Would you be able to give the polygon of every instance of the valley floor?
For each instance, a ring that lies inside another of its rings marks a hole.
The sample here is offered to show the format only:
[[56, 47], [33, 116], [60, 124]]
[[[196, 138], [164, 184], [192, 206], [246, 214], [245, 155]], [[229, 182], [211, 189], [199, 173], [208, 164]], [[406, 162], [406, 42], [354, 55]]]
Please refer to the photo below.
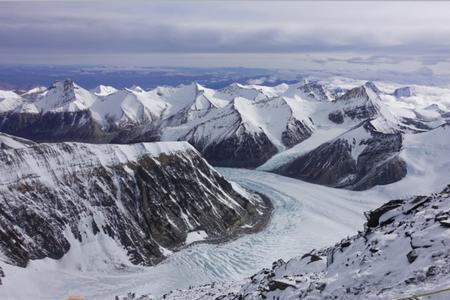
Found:
[[[71, 254], [72, 250], [59, 261], [48, 259], [33, 262], [25, 269], [2, 264], [6, 277], [2, 279], [3, 284], [0, 289], [0, 299], [64, 299], [69, 296], [82, 296], [89, 300], [100, 299], [113, 299], [115, 295], [124, 295], [131, 291], [140, 294], [151, 294], [158, 296], [175, 289], [180, 289], [214, 281], [233, 281], [251, 275], [280, 258], [285, 260], [309, 251], [329, 245], [355, 233], [362, 228], [364, 221], [363, 212], [377, 207], [391, 199], [404, 196], [404, 188], [396, 188], [396, 184], [361, 192], [330, 188], [260, 171], [240, 169], [220, 169], [219, 171], [228, 179], [232, 180], [247, 188], [266, 195], [272, 200], [274, 207], [273, 216], [268, 226], [262, 232], [243, 236], [233, 241], [221, 244], [196, 244], [175, 253], [162, 263], [154, 267], [138, 267], [126, 264], [120, 269], [106, 262], [100, 267], [88, 264], [78, 265], [73, 262], [79, 259], [83, 261], [102, 261], [99, 257], [84, 257], [90, 255], [90, 251], [81, 251], [77, 254]], [[123, 249], [117, 249], [118, 261], [123, 261]], [[423, 193], [430, 192], [425, 189]]]

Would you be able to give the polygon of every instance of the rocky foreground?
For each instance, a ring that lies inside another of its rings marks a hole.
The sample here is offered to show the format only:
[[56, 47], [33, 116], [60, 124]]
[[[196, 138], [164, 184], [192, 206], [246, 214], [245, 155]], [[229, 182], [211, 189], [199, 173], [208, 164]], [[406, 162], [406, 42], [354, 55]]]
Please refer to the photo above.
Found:
[[[242, 282], [224, 283], [214, 283], [185, 290], [173, 291], [163, 296], [162, 299], [388, 299], [405, 297], [420, 294], [429, 294], [442, 297], [449, 296], [450, 270], [450, 184], [442, 192], [426, 196], [419, 196], [402, 200], [393, 200], [366, 214], [367, 221], [363, 231], [352, 237], [347, 238], [331, 247], [312, 251], [285, 262], [281, 260], [274, 262], [271, 268], [264, 269]], [[131, 294], [121, 299], [154, 299], [150, 296], [137, 296]]]

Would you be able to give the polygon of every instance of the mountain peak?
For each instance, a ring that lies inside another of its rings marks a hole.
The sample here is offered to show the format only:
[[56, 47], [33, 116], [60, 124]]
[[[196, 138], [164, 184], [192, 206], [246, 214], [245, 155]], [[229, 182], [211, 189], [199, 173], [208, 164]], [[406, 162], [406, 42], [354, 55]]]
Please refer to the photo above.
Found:
[[324, 88], [323, 87], [318, 81], [309, 81], [305, 80], [305, 83], [298, 87], [298, 91], [299, 90], [305, 94], [305, 96], [318, 100], [327, 100], [329, 99]]
[[64, 104], [72, 101], [76, 99], [75, 93], [75, 89], [76, 87], [75, 82], [69, 79], [59, 81], [55, 81], [52, 86], [48, 89], [49, 93], [51, 90], [52, 92], [56, 97], [60, 99], [60, 103]]
[[367, 81], [364, 85], [364, 87], [368, 88], [377, 94], [380, 94], [381, 92], [375, 84], [375, 83], [371, 81]]
[[362, 100], [366, 101], [375, 99], [379, 97], [380, 90], [377, 88], [373, 82], [366, 82], [364, 85], [353, 88], [344, 93], [342, 96], [336, 98], [336, 101], [345, 101]]
[[117, 89], [111, 86], [101, 85], [100, 85], [90, 91], [96, 95], [99, 96], [106, 96], [114, 93], [118, 91]]

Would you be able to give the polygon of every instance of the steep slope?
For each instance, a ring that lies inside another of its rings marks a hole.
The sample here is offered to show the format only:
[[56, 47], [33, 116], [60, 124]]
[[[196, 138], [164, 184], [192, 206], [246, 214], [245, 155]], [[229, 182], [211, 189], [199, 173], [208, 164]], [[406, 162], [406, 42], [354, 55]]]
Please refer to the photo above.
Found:
[[296, 110], [294, 105], [283, 98], [273, 98], [255, 101], [240, 97], [237, 97], [221, 109], [211, 110], [202, 117], [193, 120], [177, 127], [168, 127], [163, 130], [162, 140], [187, 140], [204, 154], [206, 159], [214, 164], [224, 166], [254, 167], [260, 165], [281, 149], [285, 149], [308, 138], [313, 130], [313, 125], [310, 119], [304, 117]]
[[121, 264], [130, 261], [135, 264], [152, 265], [159, 262], [170, 253], [193, 241], [223, 239], [238, 233], [258, 229], [266, 220], [271, 206], [258, 196], [236, 191], [231, 184], [209, 166], [189, 144], [183, 142], [123, 145], [93, 145], [72, 143], [46, 144], [22, 143], [15, 139], [16, 144], [0, 151], [0, 256], [2, 261], [24, 267], [32, 260], [46, 258], [59, 259], [65, 255], [73, 255], [71, 251], [85, 251], [84, 262], [96, 258], [106, 264]]
[[162, 127], [169, 127], [178, 126], [197, 119], [202, 118], [210, 112], [223, 107], [227, 105], [230, 100], [228, 96], [218, 91], [206, 88], [197, 83], [186, 86], [182, 86], [174, 89], [167, 88], [158, 90], [158, 92], [162, 97], [166, 98], [170, 106], [167, 114], [169, 117], [163, 121]]
[[403, 138], [417, 134], [427, 136], [428, 133], [448, 122], [442, 112], [446, 110], [444, 102], [440, 104], [442, 111], [437, 111], [429, 106], [425, 99], [410, 97], [408, 101], [423, 101], [413, 106], [389, 94], [382, 92], [371, 82], [349, 90], [335, 100], [321, 105], [322, 115], [328, 112], [328, 121], [336, 125], [331, 126], [317, 115], [311, 114], [316, 130], [308, 140], [297, 145], [292, 149], [276, 155], [259, 168], [266, 170], [312, 182], [331, 186], [359, 190], [367, 189], [373, 186], [396, 182], [404, 177], [407, 171], [406, 162], [398, 155], [403, 148]]
[[29, 146], [35, 145], [35, 143], [31, 141], [6, 134], [0, 132], [0, 149], [16, 149], [23, 148]]
[[352, 237], [346, 238], [332, 247], [315, 250], [285, 262], [281, 260], [273, 263], [272, 268], [263, 270], [243, 282], [210, 284], [186, 290], [173, 291], [162, 298], [167, 299], [305, 299], [390, 299], [430, 293], [436, 297], [449, 298], [448, 283], [450, 279], [450, 253], [449, 249], [450, 237], [448, 233], [450, 229], [450, 185], [441, 192], [427, 196], [418, 196], [403, 200], [393, 200], [366, 214], [367, 222], [363, 231]]
[[22, 99], [18, 94], [13, 91], [6, 91], [0, 90], [0, 112], [13, 110], [20, 106], [21, 105], [23, 100]]
[[319, 82], [315, 81], [310, 81], [298, 87], [298, 90], [302, 92], [302, 96], [308, 97], [319, 101], [327, 101], [331, 100], [329, 93]]
[[21, 105], [7, 109], [0, 109], [0, 131], [36, 141], [66, 141], [104, 142], [110, 140], [100, 126], [94, 119], [91, 112], [88, 110], [98, 98], [94, 95], [77, 85], [72, 80], [56, 81], [52, 86], [44, 90], [40, 89], [34, 89], [22, 95], [21, 99], [15, 101]]
[[151, 123], [160, 120], [164, 111], [167, 107], [167, 103], [156, 97], [151, 97], [154, 95], [153, 94], [137, 88], [133, 89], [126, 89], [101, 97], [89, 108], [98, 123], [102, 124], [104, 128], [115, 126], [119, 128], [133, 127], [139, 125]]
[[388, 184], [399, 180], [406, 175], [406, 163], [398, 157], [402, 144], [402, 136], [398, 134], [387, 134], [376, 131], [370, 122], [366, 121], [334, 139], [321, 145], [305, 154], [273, 170], [276, 173], [304, 180], [310, 182], [322, 184], [334, 187], [341, 187], [358, 190], [364, 190], [380, 184]]
[[70, 80], [56, 81], [52, 86], [45, 90], [34, 94], [32, 103], [28, 104], [35, 107], [36, 111], [43, 113], [50, 112], [74, 112], [86, 110], [96, 101], [96, 97], [86, 90], [76, 84]]

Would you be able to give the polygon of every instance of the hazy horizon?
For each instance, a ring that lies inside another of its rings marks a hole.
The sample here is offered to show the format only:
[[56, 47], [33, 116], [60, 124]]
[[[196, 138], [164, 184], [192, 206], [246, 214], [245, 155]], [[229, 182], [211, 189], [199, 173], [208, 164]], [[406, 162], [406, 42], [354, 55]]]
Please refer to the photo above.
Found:
[[405, 11], [405, 2], [290, 2], [224, 1], [145, 2], [129, 1], [125, 3], [115, 2], [34, 1], [30, 2], [15, 1], [11, 2], [0, 2], [0, 64], [21, 64], [147, 66], [192, 67], [230, 67], [306, 69], [323, 68], [330, 71], [371, 69], [375, 68], [413, 73], [425, 67], [436, 75], [447, 74], [450, 64], [449, 48], [450, 44], [450, 2], [439, 2], [431, 5], [427, 2], [409, 2]]

